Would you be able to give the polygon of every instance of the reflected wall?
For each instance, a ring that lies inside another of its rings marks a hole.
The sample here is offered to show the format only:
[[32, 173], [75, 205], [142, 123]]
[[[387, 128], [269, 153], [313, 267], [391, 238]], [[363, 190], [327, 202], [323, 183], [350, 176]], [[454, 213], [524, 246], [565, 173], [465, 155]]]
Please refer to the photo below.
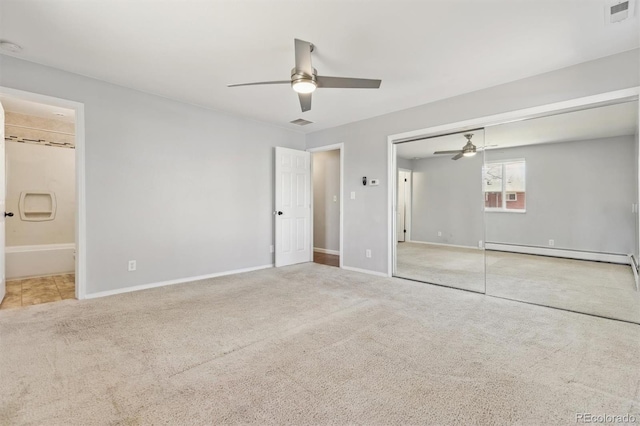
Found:
[[485, 198], [493, 201], [485, 209], [486, 241], [486, 294], [627, 321], [640, 322], [640, 300], [632, 264], [632, 255], [637, 257], [638, 235], [637, 226], [638, 174], [637, 102], [630, 102], [485, 128], [487, 143], [498, 146], [485, 152], [485, 170], [483, 180]]
[[477, 292], [484, 293], [484, 266], [483, 243], [484, 237], [482, 188], [481, 183], [483, 161], [484, 131], [480, 129], [466, 134], [473, 134], [471, 141], [476, 150], [475, 155], [463, 156], [461, 151], [468, 141], [462, 133], [400, 144], [396, 147], [398, 170], [398, 178], [396, 224], [407, 223], [397, 228], [396, 263], [395, 276]]
[[640, 323], [640, 293], [638, 289], [638, 270], [640, 222], [638, 213], [639, 175], [638, 101], [594, 107], [487, 127], [472, 132], [476, 155], [462, 158], [458, 154], [466, 142], [462, 133], [396, 144], [396, 231], [394, 276], [482, 293], [497, 297], [631, 322]]

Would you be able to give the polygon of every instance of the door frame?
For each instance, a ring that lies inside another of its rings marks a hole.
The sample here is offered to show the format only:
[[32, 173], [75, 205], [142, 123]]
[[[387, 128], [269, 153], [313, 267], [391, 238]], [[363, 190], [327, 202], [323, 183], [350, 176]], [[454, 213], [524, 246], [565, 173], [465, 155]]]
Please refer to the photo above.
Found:
[[0, 86], [0, 94], [27, 101], [75, 110], [75, 169], [76, 209], [75, 232], [75, 295], [78, 300], [86, 299], [86, 214], [85, 135], [85, 123], [84, 104], [79, 102], [54, 97]]
[[[402, 168], [398, 168], [398, 172], [402, 171], [409, 173], [410, 177], [410, 181], [408, 203], [407, 200], [406, 193], [407, 191], [405, 187], [405, 229], [406, 231], [404, 237], [405, 238], [404, 242], [410, 242], [411, 240], [412, 211], [412, 200], [413, 170]], [[410, 207], [407, 212], [407, 206]], [[397, 243], [397, 234], [395, 237]]]
[[313, 168], [313, 153], [328, 151], [339, 150], [340, 152], [340, 177], [339, 184], [340, 188], [339, 233], [339, 267], [343, 269], [344, 225], [344, 143], [339, 143], [313, 148], [306, 149], [306, 151], [311, 153], [312, 158], [310, 164], [311, 162], [311, 220], [310, 224], [311, 228], [310, 249], [310, 262], [313, 262], [314, 244], [313, 234], [314, 224], [314, 201]]
[[442, 136], [452, 133], [458, 133], [482, 127], [486, 127], [531, 119], [589, 108], [594, 108], [638, 99], [640, 94], [640, 85], [634, 87], [608, 92], [527, 108], [440, 125], [425, 128], [391, 135], [387, 136], [387, 144], [388, 166], [387, 173], [389, 185], [387, 206], [388, 216], [387, 230], [388, 246], [388, 271], [387, 275], [391, 277], [395, 274], [396, 256], [396, 248], [397, 242], [394, 242], [396, 227], [397, 206], [396, 199], [397, 184], [396, 161], [396, 148], [399, 143], [414, 141]]

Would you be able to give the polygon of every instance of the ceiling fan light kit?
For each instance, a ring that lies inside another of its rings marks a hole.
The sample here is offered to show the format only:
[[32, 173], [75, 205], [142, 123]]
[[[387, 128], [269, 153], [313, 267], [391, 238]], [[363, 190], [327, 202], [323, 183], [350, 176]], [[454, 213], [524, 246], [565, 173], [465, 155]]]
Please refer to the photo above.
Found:
[[256, 85], [291, 84], [292, 89], [298, 94], [302, 112], [305, 112], [311, 109], [311, 94], [318, 88], [361, 88], [376, 89], [380, 87], [381, 80], [352, 78], [319, 76], [311, 63], [311, 54], [315, 48], [312, 43], [297, 39], [294, 39], [295, 57], [295, 66], [291, 72], [291, 79], [280, 81], [270, 81], [251, 83], [231, 84], [227, 87], [249, 86]]
[[316, 77], [315, 75], [309, 76], [302, 74], [296, 73], [295, 67], [292, 71], [292, 77], [291, 85], [294, 91], [298, 93], [306, 94], [311, 93], [315, 91], [317, 87]]

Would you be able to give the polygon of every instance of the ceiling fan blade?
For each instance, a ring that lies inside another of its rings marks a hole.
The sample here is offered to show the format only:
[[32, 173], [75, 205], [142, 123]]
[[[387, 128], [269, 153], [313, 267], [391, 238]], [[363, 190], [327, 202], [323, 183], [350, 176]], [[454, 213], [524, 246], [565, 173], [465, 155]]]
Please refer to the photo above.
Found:
[[381, 84], [381, 80], [371, 79], [350, 78], [338, 77], [317, 76], [317, 84], [319, 88], [366, 88], [375, 89], [379, 88]]
[[226, 86], [228, 87], [251, 86], [256, 85], [265, 85], [286, 84], [291, 84], [291, 80], [283, 80], [281, 81], [274, 81], [258, 82], [248, 83], [230, 84]]
[[313, 69], [311, 59], [312, 44], [309, 42], [297, 39], [294, 39], [295, 49], [295, 69], [299, 72], [306, 74], [309, 76], [313, 76]]
[[310, 93], [302, 94], [304, 93], [298, 93], [299, 98], [302, 111], [303, 112], [310, 111], [311, 107], [312, 94]]
[[462, 151], [460, 150], [451, 150], [449, 151], [440, 151], [434, 152], [434, 156], [436, 154], [453, 154], [462, 153]]
[[457, 160], [463, 157], [463, 153], [461, 152], [459, 152], [456, 156], [452, 157], [452, 160]]
[[480, 147], [477, 147], [477, 151], [480, 151], [485, 150], [489, 148], [495, 147], [499, 146], [496, 144], [492, 144], [494, 145], [488, 145]]

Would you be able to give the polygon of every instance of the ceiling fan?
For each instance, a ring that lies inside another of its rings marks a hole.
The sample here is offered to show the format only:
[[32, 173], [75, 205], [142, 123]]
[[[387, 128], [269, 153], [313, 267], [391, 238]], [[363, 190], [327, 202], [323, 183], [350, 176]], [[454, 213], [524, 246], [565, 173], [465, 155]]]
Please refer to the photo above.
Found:
[[314, 45], [309, 42], [297, 39], [294, 39], [295, 55], [295, 67], [291, 70], [291, 80], [270, 81], [249, 83], [231, 84], [226, 87], [250, 86], [257, 85], [291, 84], [291, 86], [298, 94], [302, 112], [310, 111], [311, 107], [311, 99], [312, 93], [317, 88], [351, 88], [376, 89], [380, 87], [381, 80], [352, 78], [319, 76], [317, 75], [317, 71], [312, 67], [311, 58], [311, 53], [314, 49]]
[[469, 157], [474, 156], [477, 152], [490, 147], [496, 146], [498, 145], [493, 145], [477, 148], [471, 141], [473, 134], [470, 133], [463, 136], [468, 140], [461, 150], [438, 151], [434, 152], [434, 155], [441, 154], [457, 154], [451, 158], [453, 160], [457, 160], [463, 157]]

